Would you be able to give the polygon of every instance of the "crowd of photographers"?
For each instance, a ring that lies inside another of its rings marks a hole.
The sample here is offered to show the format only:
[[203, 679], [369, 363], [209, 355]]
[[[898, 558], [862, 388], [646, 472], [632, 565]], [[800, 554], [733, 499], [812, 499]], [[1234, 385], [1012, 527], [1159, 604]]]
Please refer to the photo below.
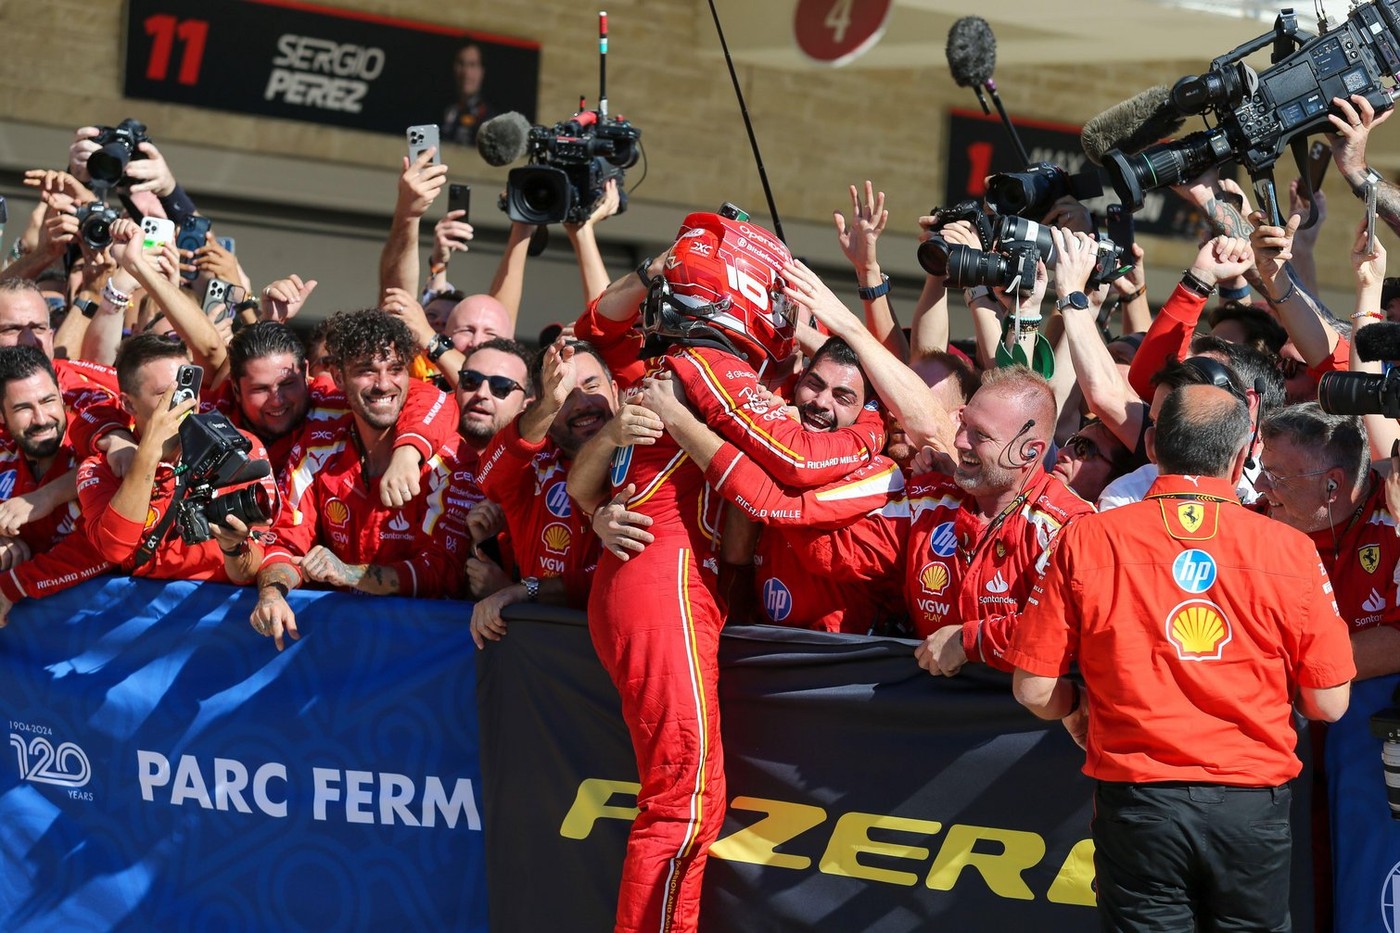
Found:
[[[476, 644], [507, 635], [503, 607], [526, 601], [586, 607], [601, 558], [634, 561], [668, 533], [652, 508], [684, 459], [703, 472], [706, 485], [690, 522], [711, 548], [699, 558], [729, 619], [916, 638], [915, 661], [932, 674], [954, 676], [968, 662], [1011, 671], [1006, 656], [1051, 541], [1078, 516], [1142, 500], [1158, 475], [1144, 436], [1170, 396], [1187, 385], [1214, 385], [1245, 401], [1252, 429], [1239, 499], [1312, 537], [1350, 630], [1359, 677], [1400, 671], [1400, 473], [1391, 468], [1398, 423], [1359, 399], [1382, 382], [1339, 383], [1328, 411], [1315, 401], [1324, 373], [1381, 373], [1355, 351], [1359, 331], [1400, 313], [1400, 286], [1385, 277], [1386, 249], [1357, 230], [1351, 255], [1358, 303], [1338, 319], [1318, 300], [1312, 251], [1327, 226], [1325, 196], [1294, 193], [1286, 225], [1265, 224], [1241, 189], [1211, 171], [1176, 188], [1213, 228], [1164, 306], [1149, 306], [1141, 246], [1105, 251], [1096, 219], [1051, 170], [1018, 177], [1017, 214], [994, 221], [1033, 245], [1021, 253], [988, 251], [988, 219], [978, 210], [920, 217], [928, 277], [907, 326], [900, 325], [876, 251], [890, 215], [872, 184], [849, 188], [849, 213], [835, 212], [835, 233], [856, 277], [830, 287], [799, 262], [779, 257], [777, 285], [756, 279], [732, 262], [709, 279], [710, 228], [689, 218], [675, 247], [616, 278], [604, 267], [593, 229], [619, 208], [617, 180], [568, 232], [584, 288], [575, 321], [526, 344], [514, 333], [534, 227], [516, 222], [491, 283], [451, 282], [451, 261], [473, 237], [459, 209], [441, 214], [426, 269], [419, 254], [423, 222], [444, 199], [448, 169], [431, 149], [402, 165], [392, 223], [365, 309], [329, 309], [312, 331], [301, 330], [317, 282], [295, 273], [269, 283], [252, 282], [138, 123], [78, 129], [64, 170], [34, 169], [24, 179], [41, 197], [0, 274], [0, 612], [106, 572], [256, 586], [251, 625], [282, 648], [302, 631], [286, 595], [300, 586], [466, 601]], [[721, 347], [752, 366], [765, 388], [730, 399], [735, 372], [658, 375], [647, 360], [668, 346]], [[1343, 186], [1363, 184], [1367, 136], [1385, 119], [1361, 98], [1337, 102], [1331, 151]], [[680, 452], [644, 486], [629, 481], [629, 461], [665, 436]], [[949, 291], [969, 306], [977, 336], [962, 346], [949, 339]], [[1386, 185], [1380, 219], [1400, 231]], [[727, 205], [714, 223], [747, 220]], [[1300, 228], [1311, 206], [1324, 222]]]

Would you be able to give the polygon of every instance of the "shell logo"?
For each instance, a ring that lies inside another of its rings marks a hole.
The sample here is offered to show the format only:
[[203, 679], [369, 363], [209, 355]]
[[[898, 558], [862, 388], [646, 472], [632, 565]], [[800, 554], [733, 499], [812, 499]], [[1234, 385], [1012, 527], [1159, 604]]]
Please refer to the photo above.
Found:
[[942, 594], [948, 586], [950, 575], [947, 565], [941, 562], [930, 562], [923, 567], [919, 575], [920, 584], [925, 592], [934, 595]]
[[349, 510], [347, 505], [343, 501], [334, 498], [329, 501], [325, 507], [325, 514], [329, 522], [336, 525], [344, 525], [348, 521], [349, 515]]
[[153, 506], [149, 506], [143, 530], [151, 529], [158, 521], [160, 517], [160, 513]]
[[542, 536], [546, 549], [552, 553], [563, 554], [567, 551], [571, 543], [571, 534], [568, 528], [560, 523], [551, 523], [544, 528]]
[[1205, 600], [1189, 600], [1179, 605], [1169, 613], [1166, 625], [1166, 634], [1176, 651], [1179, 659], [1186, 661], [1208, 661], [1221, 659], [1223, 649], [1233, 638], [1232, 628], [1219, 606]]

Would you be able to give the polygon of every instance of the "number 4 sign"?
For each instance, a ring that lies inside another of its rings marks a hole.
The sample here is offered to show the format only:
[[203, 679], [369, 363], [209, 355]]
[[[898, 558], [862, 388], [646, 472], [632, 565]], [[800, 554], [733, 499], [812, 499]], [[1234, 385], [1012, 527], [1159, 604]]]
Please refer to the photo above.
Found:
[[799, 49], [808, 57], [820, 63], [836, 66], [848, 64], [871, 48], [883, 36], [892, 8], [892, 0], [798, 0], [794, 20], [795, 39]]

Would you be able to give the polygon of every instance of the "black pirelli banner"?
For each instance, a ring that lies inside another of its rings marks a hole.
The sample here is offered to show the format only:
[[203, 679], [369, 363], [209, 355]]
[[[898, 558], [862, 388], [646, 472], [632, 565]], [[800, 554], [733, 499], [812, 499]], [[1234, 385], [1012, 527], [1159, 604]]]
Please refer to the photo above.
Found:
[[[469, 120], [515, 110], [533, 120], [538, 92], [539, 48], [536, 43], [289, 0], [231, 0], [194, 4], [177, 0], [128, 0], [124, 92], [129, 97], [398, 134], [417, 124], [452, 124], [459, 115], [459, 93], [466, 81], [472, 90]], [[476, 46], [475, 53], [463, 50], [468, 43]]]
[[[1059, 724], [1036, 720], [1011, 698], [1009, 676], [970, 666], [956, 678], [933, 677], [916, 666], [910, 641], [829, 634], [764, 626], [728, 627], [721, 641], [720, 700], [730, 809], [706, 871], [700, 926], [706, 931], [907, 931], [912, 929], [1078, 931], [1097, 928], [1090, 833], [1092, 782], [1080, 772], [1085, 756]], [[516, 606], [508, 635], [478, 655], [478, 710], [490, 925], [494, 931], [551, 930], [611, 931], [627, 833], [635, 813], [636, 771], [616, 692], [594, 653], [583, 615], [553, 608]], [[1296, 786], [1294, 916], [1296, 930], [1311, 928], [1311, 870], [1306, 811], [1309, 790]]]
[[[980, 200], [986, 195], [984, 179], [991, 174], [1021, 171], [1025, 169], [1000, 120], [977, 111], [949, 109], [947, 136], [949, 146], [943, 207], [969, 199]], [[1099, 171], [1105, 195], [1084, 201], [1102, 222], [1108, 204], [1119, 203], [1106, 174], [1087, 159], [1079, 139], [1080, 127], [1013, 117], [1013, 122], [1032, 162], [1051, 162], [1074, 174], [1089, 171]], [[1146, 192], [1143, 208], [1133, 216], [1137, 234], [1196, 239], [1202, 223], [1201, 214], [1168, 189]]]

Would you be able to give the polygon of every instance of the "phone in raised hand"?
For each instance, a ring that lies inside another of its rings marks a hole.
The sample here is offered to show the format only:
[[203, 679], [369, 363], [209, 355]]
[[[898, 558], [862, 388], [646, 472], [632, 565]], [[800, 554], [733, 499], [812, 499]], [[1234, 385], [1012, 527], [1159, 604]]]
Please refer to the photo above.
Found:
[[172, 396], [170, 406], [172, 410], [187, 401], [198, 398], [201, 385], [203, 371], [201, 366], [190, 364], [182, 364], [177, 371], [175, 383], [175, 390]]

